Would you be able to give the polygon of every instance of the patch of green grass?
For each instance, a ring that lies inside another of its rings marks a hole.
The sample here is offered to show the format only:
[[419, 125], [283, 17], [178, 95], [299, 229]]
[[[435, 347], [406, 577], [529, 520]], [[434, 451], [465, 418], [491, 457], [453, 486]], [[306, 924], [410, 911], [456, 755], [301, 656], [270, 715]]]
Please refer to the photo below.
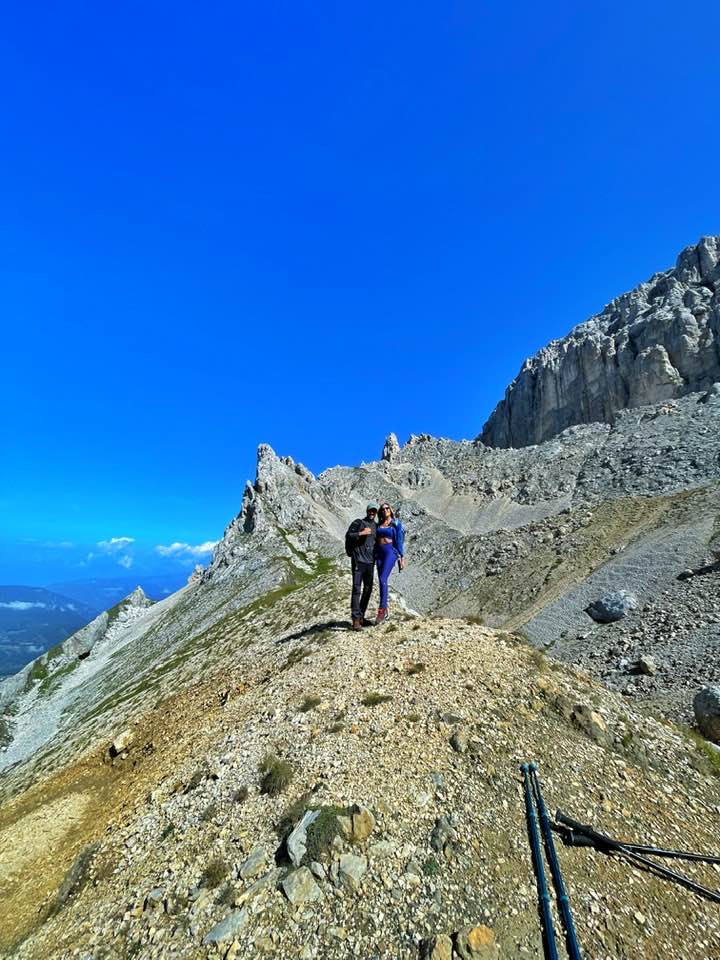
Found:
[[47, 652], [46, 657], [48, 662], [61, 656], [64, 652], [62, 643], [58, 643], [51, 647]]
[[33, 664], [30, 671], [27, 676], [24, 688], [24, 692], [29, 692], [32, 688], [35, 682], [45, 680], [48, 676], [48, 670], [46, 665], [40, 657]]
[[350, 811], [348, 807], [328, 806], [320, 806], [319, 811], [319, 816], [309, 827], [307, 833], [305, 862], [310, 863], [316, 861], [320, 862], [328, 856], [335, 838], [342, 832], [338, 820], [338, 816], [347, 816]]
[[74, 660], [49, 675], [42, 680], [38, 688], [38, 694], [44, 696], [48, 695], [59, 686], [63, 678], [73, 672], [80, 664], [80, 660]]
[[422, 662], [415, 662], [406, 667], [406, 672], [408, 676], [413, 676], [423, 672], [426, 670], [426, 664]]
[[108, 618], [106, 630], [108, 628], [118, 619], [121, 612], [125, 606], [125, 598], [106, 611]]
[[695, 746], [698, 752], [706, 763], [707, 768], [716, 776], [720, 778], [720, 750], [715, 749], [700, 733], [689, 728], [682, 728], [688, 738]]
[[393, 699], [391, 695], [374, 692], [366, 695], [361, 701], [362, 705], [367, 706], [376, 706], [387, 702]]
[[214, 857], [207, 864], [201, 878], [201, 885], [213, 889], [217, 887], [226, 878], [230, 871], [228, 863], [219, 857]]
[[271, 796], [279, 795], [289, 786], [294, 774], [292, 766], [287, 762], [270, 753], [263, 760], [260, 766], [261, 779], [260, 784], [261, 793]]
[[319, 862], [328, 857], [335, 837], [341, 834], [341, 828], [337, 817], [351, 815], [351, 808], [334, 805], [314, 805], [310, 803], [312, 795], [306, 792], [289, 806], [277, 825], [278, 834], [285, 839], [308, 811], [318, 811], [318, 816], [308, 828], [306, 838], [306, 853], [303, 859], [303, 863]]
[[165, 840], [173, 834], [175, 829], [174, 824], [170, 823], [171, 824], [167, 824], [161, 833], [160, 838], [161, 842]]
[[311, 711], [322, 702], [321, 698], [313, 695], [306, 695], [298, 708], [298, 711], [304, 713]]
[[422, 866], [422, 871], [425, 876], [430, 877], [434, 877], [438, 875], [440, 871], [440, 866], [436, 858], [431, 855], [424, 862]]
[[414, 723], [419, 722], [421, 718], [419, 714], [415, 713], [412, 713], [405, 716], [404, 719], [409, 722]]

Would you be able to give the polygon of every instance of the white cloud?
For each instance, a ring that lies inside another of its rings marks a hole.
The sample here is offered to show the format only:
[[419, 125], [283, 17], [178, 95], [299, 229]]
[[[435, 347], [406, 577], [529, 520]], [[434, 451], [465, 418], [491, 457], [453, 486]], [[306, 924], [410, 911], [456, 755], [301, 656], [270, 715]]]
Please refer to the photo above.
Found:
[[128, 555], [124, 555], [118, 559], [118, 564], [127, 569], [131, 567], [133, 562], [133, 558]]
[[172, 556], [184, 558], [197, 557], [202, 555], [211, 553], [216, 545], [217, 541], [208, 541], [194, 546], [183, 542], [175, 542], [167, 546], [163, 545], [156, 545], [155, 550], [162, 556]]
[[111, 553], [121, 551], [136, 541], [135, 539], [130, 537], [114, 537], [106, 541], [100, 541], [96, 544], [102, 551]]
[[20, 601], [17, 600], [13, 601], [4, 601], [0, 602], [0, 607], [17, 610], [27, 610], [33, 608], [43, 608], [47, 607], [47, 603], [39, 602]]

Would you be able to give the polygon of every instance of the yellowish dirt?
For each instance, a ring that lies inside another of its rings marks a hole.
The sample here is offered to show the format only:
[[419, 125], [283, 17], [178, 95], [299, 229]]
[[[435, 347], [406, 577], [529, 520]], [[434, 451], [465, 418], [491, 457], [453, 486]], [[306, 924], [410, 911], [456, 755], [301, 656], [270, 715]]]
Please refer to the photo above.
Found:
[[220, 708], [216, 692], [219, 685], [227, 687], [228, 680], [226, 674], [171, 698], [160, 707], [137, 719], [133, 726], [137, 742], [152, 743], [155, 730], [153, 750], [129, 767], [103, 762], [102, 747], [16, 797], [0, 808], [0, 908], [0, 950], [5, 951], [32, 932], [42, 920], [45, 909], [52, 901], [67, 872], [83, 847], [120, 826], [132, 816], [136, 802], [172, 771], [177, 743], [181, 742], [173, 732], [187, 727], [189, 714], [202, 709], [206, 724]]

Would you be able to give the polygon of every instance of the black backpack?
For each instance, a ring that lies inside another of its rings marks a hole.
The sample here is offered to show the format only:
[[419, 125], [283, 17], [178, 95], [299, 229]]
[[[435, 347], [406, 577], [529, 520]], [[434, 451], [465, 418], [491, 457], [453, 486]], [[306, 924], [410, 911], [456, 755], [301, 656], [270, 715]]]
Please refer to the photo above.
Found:
[[350, 535], [357, 533], [361, 528], [362, 520], [356, 519], [350, 526], [345, 536], [345, 552], [348, 557], [352, 557], [354, 549], [357, 545], [357, 539]]

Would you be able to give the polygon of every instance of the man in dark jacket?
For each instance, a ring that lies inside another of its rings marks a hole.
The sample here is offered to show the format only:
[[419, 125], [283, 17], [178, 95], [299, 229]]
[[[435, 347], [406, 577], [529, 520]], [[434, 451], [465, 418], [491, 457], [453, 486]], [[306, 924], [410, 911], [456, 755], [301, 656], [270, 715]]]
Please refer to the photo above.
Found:
[[366, 509], [366, 517], [353, 521], [346, 534], [346, 547], [351, 557], [353, 584], [351, 601], [352, 621], [352, 629], [357, 631], [362, 628], [373, 587], [374, 563], [374, 553], [376, 534], [376, 522], [378, 511], [378, 503], [369, 502]]

